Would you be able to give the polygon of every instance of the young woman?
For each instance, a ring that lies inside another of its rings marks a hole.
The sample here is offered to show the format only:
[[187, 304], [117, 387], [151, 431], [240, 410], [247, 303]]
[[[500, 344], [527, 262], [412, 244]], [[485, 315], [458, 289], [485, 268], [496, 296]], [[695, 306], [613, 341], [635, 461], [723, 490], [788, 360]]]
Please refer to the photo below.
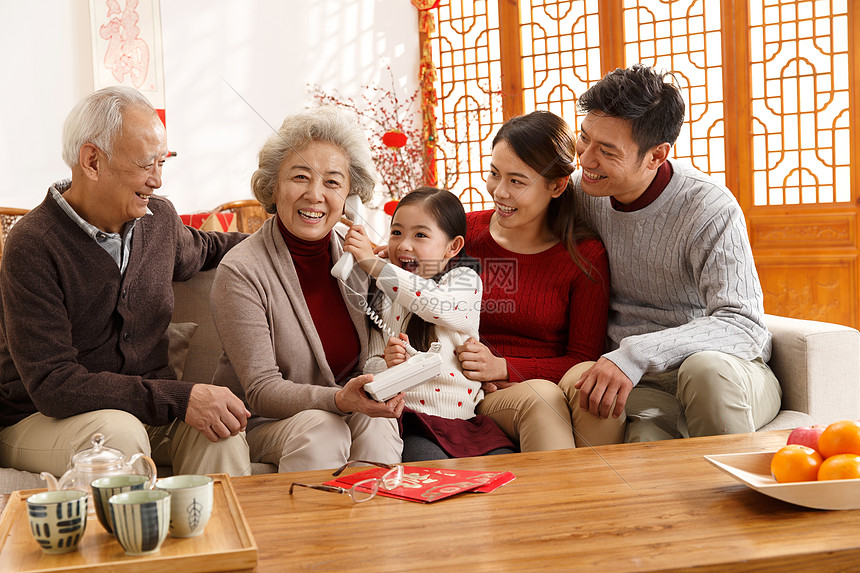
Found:
[[496, 204], [493, 210], [469, 213], [466, 250], [481, 261], [484, 289], [479, 341], [473, 337], [456, 350], [466, 378], [482, 382], [485, 396], [477, 411], [492, 418], [525, 451], [560, 449], [623, 441], [624, 417], [603, 420], [580, 410], [577, 390], [573, 387], [584, 369], [574, 368], [578, 363], [596, 360], [604, 349], [608, 313], [609, 271], [606, 253], [602, 243], [578, 222], [569, 178], [575, 167], [575, 135], [564, 120], [550, 112], [538, 111], [506, 121], [494, 138], [487, 189]]
[[371, 332], [367, 362], [363, 371], [375, 373], [407, 361], [406, 342], [421, 351], [437, 351], [442, 358], [442, 375], [405, 393], [406, 408], [403, 415], [404, 461], [411, 461], [480, 455], [502, 448], [511, 453], [514, 446], [490, 419], [474, 413], [483, 396], [480, 383], [464, 376], [454, 350], [468, 339], [478, 336], [482, 286], [480, 278], [474, 269], [476, 261], [462, 253], [466, 228], [466, 214], [458, 198], [449, 191], [424, 187], [407, 194], [399, 203], [392, 217], [388, 247], [389, 263], [374, 255], [372, 245], [360, 226], [354, 226], [345, 237], [344, 251], [352, 253], [363, 270], [376, 280], [377, 296], [372, 296], [374, 311], [385, 325], [385, 334], [379, 328]]

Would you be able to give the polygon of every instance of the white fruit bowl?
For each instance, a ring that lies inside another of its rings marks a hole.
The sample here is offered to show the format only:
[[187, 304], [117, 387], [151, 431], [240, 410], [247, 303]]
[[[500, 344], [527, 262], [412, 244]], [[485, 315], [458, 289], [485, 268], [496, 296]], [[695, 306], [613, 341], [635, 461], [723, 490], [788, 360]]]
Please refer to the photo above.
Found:
[[754, 490], [777, 499], [805, 507], [817, 509], [835, 510], [860, 509], [860, 479], [852, 479], [789, 483], [777, 483], [770, 473], [770, 464], [774, 452], [704, 455], [709, 462], [735, 479]]

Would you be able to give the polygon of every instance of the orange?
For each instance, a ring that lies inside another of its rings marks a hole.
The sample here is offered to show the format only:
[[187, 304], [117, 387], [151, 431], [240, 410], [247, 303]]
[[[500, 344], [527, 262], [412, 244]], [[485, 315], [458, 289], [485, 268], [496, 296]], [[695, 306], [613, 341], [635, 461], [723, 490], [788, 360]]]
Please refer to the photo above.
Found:
[[792, 444], [783, 447], [774, 453], [771, 462], [771, 472], [777, 482], [782, 483], [793, 482], [814, 481], [818, 478], [819, 468], [822, 463], [822, 457], [817, 451], [807, 446]]
[[860, 477], [860, 456], [853, 454], [838, 454], [828, 458], [821, 464], [818, 474], [818, 480], [854, 479]]
[[839, 454], [855, 454], [860, 455], [860, 422], [852, 420], [845, 420], [829, 424], [819, 437], [818, 450], [824, 459]]

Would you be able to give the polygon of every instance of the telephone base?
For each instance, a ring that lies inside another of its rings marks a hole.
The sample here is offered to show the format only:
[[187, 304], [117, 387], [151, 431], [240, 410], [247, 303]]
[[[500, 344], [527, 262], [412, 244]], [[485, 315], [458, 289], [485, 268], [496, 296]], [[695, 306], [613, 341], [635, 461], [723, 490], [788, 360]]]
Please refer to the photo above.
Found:
[[439, 354], [434, 352], [424, 352], [413, 356], [405, 362], [374, 375], [374, 380], [363, 387], [366, 393], [375, 400], [382, 402], [386, 401], [401, 392], [405, 392], [423, 383], [433, 379], [441, 374], [441, 358]]

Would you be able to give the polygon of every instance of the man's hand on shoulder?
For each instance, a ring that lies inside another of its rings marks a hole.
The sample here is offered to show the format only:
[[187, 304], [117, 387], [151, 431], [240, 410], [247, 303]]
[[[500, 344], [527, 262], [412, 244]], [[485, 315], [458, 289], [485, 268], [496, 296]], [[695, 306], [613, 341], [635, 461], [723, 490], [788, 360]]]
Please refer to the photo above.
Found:
[[250, 413], [245, 407], [244, 403], [226, 387], [208, 384], [195, 384], [192, 388], [186, 413], [185, 422], [205, 435], [210, 441], [214, 442], [236, 435], [245, 429]]
[[611, 414], [615, 418], [619, 417], [622, 413], [628, 397], [633, 388], [633, 383], [613, 362], [602, 356], [591, 368], [584, 373], [574, 386], [580, 390], [580, 407], [594, 415], [606, 419]]

